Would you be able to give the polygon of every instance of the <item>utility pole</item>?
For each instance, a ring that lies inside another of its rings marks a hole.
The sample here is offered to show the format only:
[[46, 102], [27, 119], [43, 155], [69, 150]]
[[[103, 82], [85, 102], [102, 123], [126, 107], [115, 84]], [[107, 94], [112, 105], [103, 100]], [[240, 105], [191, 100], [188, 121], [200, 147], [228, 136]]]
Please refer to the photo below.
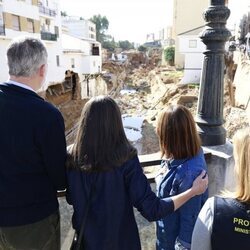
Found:
[[196, 120], [198, 132], [201, 138], [203, 146], [210, 146], [221, 145], [226, 142], [226, 131], [223, 126], [224, 120], [223, 121], [224, 91], [224, 69], [225, 65], [224, 61], [225, 45], [231, 35], [230, 31], [226, 27], [227, 20], [230, 15], [230, 10], [225, 6], [226, 0], [211, 0], [211, 4], [203, 14], [204, 19], [206, 22], [206, 27], [201, 33], [200, 37], [206, 46], [206, 49], [204, 53], [204, 58], [202, 70], [200, 87]]

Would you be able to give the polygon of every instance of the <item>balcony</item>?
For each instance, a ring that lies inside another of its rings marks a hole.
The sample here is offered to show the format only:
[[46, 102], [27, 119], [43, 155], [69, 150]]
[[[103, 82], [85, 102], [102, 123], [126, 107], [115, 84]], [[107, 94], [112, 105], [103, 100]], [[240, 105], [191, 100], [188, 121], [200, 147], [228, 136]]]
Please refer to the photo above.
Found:
[[56, 10], [51, 9], [44, 6], [40, 3], [39, 4], [39, 11], [40, 13], [51, 17], [55, 17], [57, 14]]
[[[5, 29], [4, 25], [0, 25], [0, 36], [4, 36], [5, 34]], [[0, 0], [0, 1], [1, 1], [2, 0]]]
[[57, 35], [49, 32], [43, 32], [42, 30], [41, 34], [41, 38], [42, 40], [53, 41], [57, 41]]

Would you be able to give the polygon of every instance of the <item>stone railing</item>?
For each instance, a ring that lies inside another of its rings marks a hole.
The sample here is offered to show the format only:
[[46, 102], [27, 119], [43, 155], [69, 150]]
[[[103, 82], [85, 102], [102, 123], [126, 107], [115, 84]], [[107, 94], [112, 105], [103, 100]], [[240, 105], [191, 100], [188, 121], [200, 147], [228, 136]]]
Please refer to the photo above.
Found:
[[[158, 153], [143, 155], [139, 155], [139, 159], [140, 163], [149, 182], [149, 183], [153, 183], [155, 182], [155, 178], [157, 174], [156, 171], [156, 169], [152, 169], [152, 167], [153, 168], [158, 166], [159, 169], [162, 160], [160, 156], [160, 155], [159, 151]], [[204, 155], [205, 159], [208, 165], [212, 155], [210, 152], [205, 152]], [[62, 197], [65, 196], [66, 192], [64, 191], [59, 191], [58, 193], [58, 197]], [[147, 170], [151, 168], [151, 169], [151, 170]]]

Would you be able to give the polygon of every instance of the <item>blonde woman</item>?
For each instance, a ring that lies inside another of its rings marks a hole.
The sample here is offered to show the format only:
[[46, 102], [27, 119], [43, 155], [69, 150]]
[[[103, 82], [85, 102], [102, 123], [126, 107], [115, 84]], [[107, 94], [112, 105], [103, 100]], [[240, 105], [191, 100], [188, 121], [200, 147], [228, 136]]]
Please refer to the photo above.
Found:
[[192, 250], [215, 250], [219, 249], [234, 250], [238, 249], [245, 250], [250, 249], [250, 128], [238, 131], [234, 137], [234, 146], [235, 168], [237, 179], [236, 191], [232, 193], [227, 193], [221, 197], [213, 197], [207, 200], [199, 215], [194, 228], [192, 239]]

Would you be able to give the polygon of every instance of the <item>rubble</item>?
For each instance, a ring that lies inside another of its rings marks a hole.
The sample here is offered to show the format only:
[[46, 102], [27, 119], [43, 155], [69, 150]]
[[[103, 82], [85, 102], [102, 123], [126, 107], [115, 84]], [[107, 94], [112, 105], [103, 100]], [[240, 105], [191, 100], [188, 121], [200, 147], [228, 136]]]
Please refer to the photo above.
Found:
[[[103, 64], [103, 78], [108, 85], [109, 93], [117, 102], [120, 107], [123, 114], [144, 117], [143, 130], [143, 139], [139, 143], [144, 144], [141, 148], [140, 153], [152, 153], [160, 149], [159, 148], [154, 130], [156, 125], [158, 115], [167, 105], [174, 104], [181, 104], [189, 108], [195, 117], [196, 113], [199, 89], [199, 85], [195, 84], [181, 84], [180, 81], [183, 75], [182, 71], [175, 70], [172, 66], [155, 66], [152, 60], [146, 60], [140, 52], [139, 54], [131, 52], [127, 54], [129, 58], [137, 58], [136, 61], [144, 59], [146, 64], [133, 64], [129, 61], [122, 63], [118, 62], [108, 61]], [[67, 137], [67, 142], [72, 142], [75, 136], [74, 128], [75, 128], [82, 109], [87, 100], [72, 100], [71, 88], [64, 83], [51, 86], [42, 94], [47, 100], [58, 106], [64, 117], [65, 121]], [[229, 95], [229, 85], [225, 83], [224, 108], [224, 114], [225, 122], [224, 126], [227, 131], [227, 136], [231, 139], [237, 129], [250, 125], [244, 107], [232, 107], [231, 103], [231, 91]], [[150, 151], [147, 145], [153, 144]], [[144, 138], [151, 138], [150, 140]]]

